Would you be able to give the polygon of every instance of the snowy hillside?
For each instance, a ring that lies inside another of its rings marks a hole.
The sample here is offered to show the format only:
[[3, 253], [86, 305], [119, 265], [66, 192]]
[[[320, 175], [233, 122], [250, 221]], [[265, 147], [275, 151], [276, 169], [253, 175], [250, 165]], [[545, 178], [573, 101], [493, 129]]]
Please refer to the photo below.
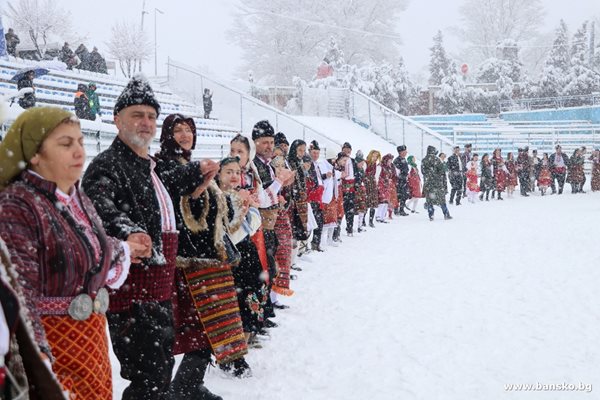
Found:
[[[390, 153], [396, 156], [397, 154], [396, 147], [379, 136], [355, 123], [349, 120], [341, 118], [313, 117], [297, 116], [296, 118], [303, 123], [327, 134], [339, 141], [340, 143], [349, 142], [352, 146], [354, 155], [358, 150], [362, 150], [365, 157], [371, 149], [379, 150], [383, 155]], [[335, 149], [334, 154], [328, 154], [327, 157], [333, 157], [341, 149]], [[312, 139], [307, 137], [307, 141]]]

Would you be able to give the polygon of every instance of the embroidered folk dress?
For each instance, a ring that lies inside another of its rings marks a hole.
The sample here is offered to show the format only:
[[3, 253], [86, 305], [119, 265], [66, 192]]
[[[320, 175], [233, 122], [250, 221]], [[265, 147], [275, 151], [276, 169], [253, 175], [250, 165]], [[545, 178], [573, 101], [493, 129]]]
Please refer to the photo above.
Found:
[[71, 301], [78, 295], [87, 294], [94, 299], [97, 293], [105, 286], [117, 288], [125, 282], [129, 269], [129, 247], [124, 243], [106, 236], [99, 218], [90, 200], [75, 187], [69, 195], [61, 192], [56, 185], [31, 171], [25, 171], [17, 181], [0, 193], [0, 235], [6, 244], [18, 274], [32, 322], [36, 342], [40, 348], [52, 361], [52, 369], [72, 400], [112, 399], [112, 382], [106, 330], [106, 318], [95, 304], [95, 310], [87, 319], [75, 320], [68, 311]]

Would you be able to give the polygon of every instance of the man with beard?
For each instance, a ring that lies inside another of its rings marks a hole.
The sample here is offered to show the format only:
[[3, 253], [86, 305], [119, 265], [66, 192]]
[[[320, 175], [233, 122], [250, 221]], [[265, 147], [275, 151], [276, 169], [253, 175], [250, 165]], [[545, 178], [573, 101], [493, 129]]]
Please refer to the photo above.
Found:
[[[178, 247], [178, 236], [173, 205], [169, 194], [154, 170], [156, 163], [148, 154], [150, 144], [156, 134], [156, 120], [160, 112], [160, 107], [148, 82], [138, 77], [133, 77], [116, 101], [114, 109], [114, 121], [119, 133], [109, 148], [94, 158], [83, 177], [82, 186], [94, 205], [108, 234], [118, 239], [135, 241], [146, 246], [145, 255], [132, 264], [127, 279], [121, 288], [111, 293], [109, 310], [107, 314], [110, 334], [114, 352], [121, 364], [121, 376], [132, 383], [123, 392], [123, 399], [163, 399], [168, 393], [174, 361], [172, 353], [174, 338], [172, 298], [175, 269], [175, 259]], [[204, 177], [211, 177], [218, 171], [219, 165], [211, 160], [182, 165], [175, 175], [179, 177], [187, 189], [181, 194], [190, 194], [203, 183]]]

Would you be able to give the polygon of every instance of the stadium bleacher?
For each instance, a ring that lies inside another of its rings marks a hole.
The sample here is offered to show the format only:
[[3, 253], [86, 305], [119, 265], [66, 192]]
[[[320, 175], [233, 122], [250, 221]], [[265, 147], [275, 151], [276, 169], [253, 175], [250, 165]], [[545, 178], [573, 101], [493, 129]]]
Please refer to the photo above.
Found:
[[[101, 106], [101, 121], [82, 121], [82, 129], [84, 133], [88, 160], [110, 145], [116, 134], [113, 119], [113, 108], [117, 98], [127, 83], [127, 79], [86, 71], [55, 70], [43, 65], [37, 65], [33, 62], [11, 58], [10, 61], [0, 60], [0, 95], [8, 99], [17, 94], [17, 84], [10, 79], [18, 71], [26, 67], [39, 66], [50, 70], [49, 74], [36, 78], [34, 82], [37, 106], [55, 106], [74, 112], [73, 100], [78, 85], [92, 82], [96, 84]], [[226, 121], [213, 117], [209, 119], [203, 118], [203, 110], [173, 93], [169, 88], [157, 82], [151, 82], [157, 99], [161, 105], [161, 113], [157, 121], [157, 135], [152, 147], [152, 154], [158, 147], [158, 139], [164, 118], [170, 113], [180, 113], [194, 119], [197, 129], [197, 148], [193, 156], [205, 158], [219, 159], [228, 151], [230, 139], [238, 133], [239, 129], [234, 127]], [[22, 110], [16, 101], [11, 105], [8, 101], [6, 105], [9, 109], [8, 116], [1, 129], [6, 132], [11, 122]]]

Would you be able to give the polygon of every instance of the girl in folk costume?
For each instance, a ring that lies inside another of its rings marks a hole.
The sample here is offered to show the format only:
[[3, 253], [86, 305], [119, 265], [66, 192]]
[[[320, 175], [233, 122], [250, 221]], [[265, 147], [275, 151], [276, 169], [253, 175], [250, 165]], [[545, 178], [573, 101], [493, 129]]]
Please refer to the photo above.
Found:
[[585, 181], [584, 166], [584, 158], [581, 149], [577, 148], [574, 152], [570, 160], [566, 182], [570, 183], [572, 187], [572, 194], [583, 192], [583, 185]]
[[485, 200], [489, 202], [489, 194], [496, 186], [493, 175], [494, 177], [491, 161], [489, 160], [489, 156], [487, 153], [483, 155], [481, 162], [481, 182], [480, 189], [481, 191], [480, 200], [482, 200], [485, 193]]
[[335, 229], [338, 225], [338, 200], [341, 196], [337, 182], [342, 173], [334, 169], [334, 165], [328, 160], [319, 160], [318, 165], [320, 170], [326, 177], [323, 181], [323, 194], [322, 198], [323, 210], [323, 232], [321, 238], [321, 246], [322, 248], [325, 244], [336, 247], [337, 245], [333, 240], [333, 234]]
[[478, 183], [478, 171], [477, 173], [478, 165], [478, 154], [476, 153], [472, 155], [471, 161], [467, 162], [466, 169], [467, 169], [466, 174], [466, 192], [469, 203], [475, 203], [475, 199], [477, 198], [477, 194], [480, 190]]
[[411, 169], [410, 168], [408, 179], [408, 185], [410, 193], [410, 199], [407, 204], [412, 213], [419, 213], [416, 211], [419, 199], [423, 197], [422, 194], [421, 178], [420, 177], [417, 166], [414, 156], [410, 155], [407, 159], [407, 162]]
[[503, 159], [501, 155], [501, 150], [502, 149], [498, 148], [494, 150], [492, 157], [492, 168], [494, 179], [495, 186], [494, 186], [492, 194], [493, 199], [496, 191], [498, 194], [497, 200], [503, 200], [501, 193], [505, 190], [507, 181], [507, 170]]
[[366, 206], [369, 211], [369, 227], [375, 228], [374, 221], [375, 214], [379, 204], [376, 175], [377, 177], [377, 169], [378, 165], [381, 160], [381, 153], [375, 150], [371, 150], [368, 155], [366, 161], [365, 180], [364, 178], [366, 193]]
[[161, 149], [156, 155], [157, 163], [156, 170], [172, 199], [179, 236], [173, 299], [173, 309], [175, 336], [173, 354], [185, 354], [174, 378], [170, 389], [174, 397], [185, 396], [220, 399], [203, 386], [204, 376], [213, 352], [219, 364], [236, 363], [236, 373], [243, 374], [249, 369], [242, 357], [247, 351], [232, 270], [232, 265], [239, 263], [239, 257], [228, 235], [228, 212], [226, 200], [213, 179], [218, 171], [218, 164], [211, 161], [201, 161], [205, 171], [202, 184], [195, 188], [188, 187], [191, 180], [183, 178], [181, 166], [189, 165], [196, 140], [196, 129], [194, 121], [179, 114], [171, 114], [164, 120], [160, 139]]
[[[285, 168], [281, 168], [277, 171], [278, 175], [274, 183], [265, 189], [260, 178], [258, 171], [252, 160], [255, 158], [254, 149], [249, 140], [244, 136], [239, 134], [230, 141], [230, 156], [236, 156], [240, 158], [241, 176], [240, 188], [247, 190], [258, 198], [259, 208], [265, 210], [274, 210], [277, 214], [280, 205], [286, 201], [279, 193], [282, 186], [292, 184], [294, 177], [294, 173]], [[274, 254], [270, 255], [267, 253], [263, 229], [273, 230], [276, 222], [276, 217], [266, 220], [262, 219], [262, 226], [251, 238], [258, 251], [267, 285], [267, 303], [264, 307], [265, 319], [264, 324], [266, 328], [272, 323], [267, 318], [274, 315], [270, 299], [272, 285], [276, 272]]]
[[508, 198], [513, 197], [513, 195], [515, 188], [518, 184], [518, 178], [515, 159], [512, 152], [507, 153], [507, 159], [505, 163], [506, 168], [508, 172], [507, 175], [507, 180], [506, 185]]
[[[100, 220], [89, 198], [79, 190], [78, 184], [86, 157], [78, 118], [60, 108], [40, 107], [23, 112], [13, 123], [0, 147], [0, 215], [0, 236], [6, 244], [31, 320], [35, 343], [32, 354], [47, 361], [71, 399], [112, 399], [111, 363], [109, 359], [105, 312], [108, 307], [108, 291], [103, 287], [119, 288], [127, 277], [131, 260], [149, 256], [150, 247], [135, 241], [121, 242], [107, 236]], [[58, 398], [51, 392], [41, 394], [40, 398]]]
[[260, 228], [261, 222], [257, 197], [244, 189], [240, 189], [241, 168], [237, 157], [229, 157], [221, 161], [219, 173], [217, 179], [220, 188], [227, 197], [229, 209], [229, 230], [231, 238], [240, 254], [241, 258], [239, 265], [234, 268], [234, 277], [238, 294], [238, 298], [244, 331], [247, 341], [262, 329], [264, 318], [264, 312], [263, 308], [266, 301], [267, 290], [257, 249], [250, 237]]
[[548, 187], [550, 187], [552, 183], [552, 176], [550, 163], [548, 154], [544, 152], [542, 159], [539, 164], [538, 184], [538, 188], [540, 189], [542, 196], [544, 196]]
[[390, 198], [395, 196], [396, 193], [392, 184], [392, 182], [395, 176], [395, 168], [392, 163], [393, 161], [393, 154], [386, 154], [381, 161], [381, 171], [379, 176], [378, 185], [377, 184], [378, 189], [379, 203], [376, 215], [376, 221], [382, 223], [387, 223], [386, 219], [387, 219], [390, 202]]
[[359, 233], [364, 231], [363, 227], [366, 227], [365, 216], [367, 209], [367, 196], [366, 189], [364, 181], [365, 175], [365, 168], [366, 162], [365, 162], [363, 153], [359, 150], [356, 154], [355, 159], [357, 169], [358, 170], [354, 171], [356, 178], [355, 182], [356, 192], [356, 212], [358, 216], [358, 228], [357, 230]]
[[592, 163], [592, 168], [591, 191], [600, 191], [600, 149], [595, 149], [589, 159]]

